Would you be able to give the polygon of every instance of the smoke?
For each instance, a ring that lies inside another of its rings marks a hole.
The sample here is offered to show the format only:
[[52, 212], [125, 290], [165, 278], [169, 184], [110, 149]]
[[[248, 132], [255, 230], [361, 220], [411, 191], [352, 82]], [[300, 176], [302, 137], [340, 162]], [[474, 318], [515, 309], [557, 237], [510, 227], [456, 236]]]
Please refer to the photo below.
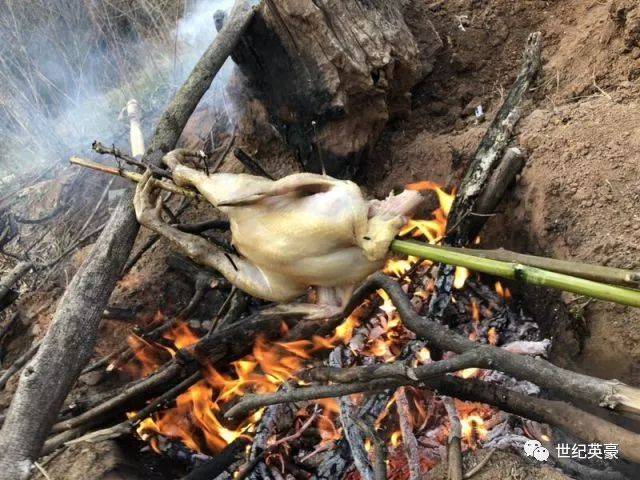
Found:
[[[157, 117], [216, 35], [213, 17], [215, 10], [229, 10], [234, 0], [186, 0], [179, 2], [168, 0], [28, 0], [0, 0], [0, 179], [10, 174], [40, 169], [66, 161], [71, 154], [89, 154], [91, 142], [96, 139], [108, 144], [114, 143], [127, 150], [127, 125], [117, 117], [129, 98], [137, 98], [144, 112], [143, 123], [147, 138]], [[223, 90], [232, 68], [228, 61], [203, 101], [216, 108], [227, 110]]]

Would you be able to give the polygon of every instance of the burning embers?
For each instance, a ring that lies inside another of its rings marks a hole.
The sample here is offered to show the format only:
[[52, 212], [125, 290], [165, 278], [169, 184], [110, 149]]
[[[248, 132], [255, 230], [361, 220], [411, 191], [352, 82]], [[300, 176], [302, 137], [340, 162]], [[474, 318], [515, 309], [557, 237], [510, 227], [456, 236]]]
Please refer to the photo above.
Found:
[[[299, 373], [310, 367], [319, 365], [328, 355], [330, 365], [347, 367], [402, 362], [414, 367], [432, 362], [432, 352], [404, 326], [396, 309], [385, 292], [380, 289], [369, 307], [359, 309], [342, 323], [330, 338], [316, 336], [309, 340], [279, 342], [257, 337], [251, 354], [233, 363], [224, 371], [209, 365], [202, 366], [202, 379], [178, 396], [174, 406], [143, 420], [136, 431], [157, 452], [162, 453], [167, 441], [179, 441], [193, 451], [213, 456], [239, 437], [251, 439], [265, 429], [264, 422], [271, 422], [275, 406], [255, 411], [250, 417], [231, 422], [223, 415], [234, 402], [247, 393], [270, 393], [304, 383]], [[266, 465], [284, 471], [289, 468], [318, 469], [325, 452], [330, 452], [350, 440], [345, 430], [351, 428], [345, 413], [348, 409], [368, 409], [376, 434], [388, 446], [387, 464], [389, 478], [408, 479], [412, 468], [423, 472], [432, 467], [442, 458], [450, 428], [450, 421], [441, 398], [428, 391], [403, 386], [395, 391], [377, 394], [372, 401], [362, 394], [352, 395], [347, 402], [342, 398], [291, 404], [287, 432], [266, 429], [267, 437], [261, 444], [260, 454]], [[456, 321], [451, 326], [475, 341], [493, 345], [532, 338], [536, 326], [530, 323], [521, 324], [518, 317], [508, 308], [509, 292], [498, 283], [492, 289], [480, 283], [465, 269], [458, 269], [455, 278], [456, 291], [451, 306]], [[179, 324], [163, 334], [169, 346], [134, 337], [130, 339], [139, 367], [138, 375], [147, 375], [156, 370], [178, 350], [196, 343], [200, 336], [183, 324]], [[398, 278], [417, 311], [425, 311], [433, 289], [432, 264], [410, 257], [389, 259], [384, 271]], [[429, 182], [420, 182], [408, 188], [435, 191], [441, 204], [430, 220], [410, 220], [401, 233], [437, 244], [443, 236], [454, 195]], [[474, 449], [490, 438], [496, 411], [484, 405], [454, 401], [460, 421], [464, 448]], [[463, 378], [486, 378], [486, 372], [475, 367], [454, 374]], [[368, 435], [363, 445], [369, 456], [376, 457], [371, 439]], [[453, 354], [440, 352], [439, 358], [447, 358]], [[283, 323], [282, 339], [286, 336], [286, 327]]]

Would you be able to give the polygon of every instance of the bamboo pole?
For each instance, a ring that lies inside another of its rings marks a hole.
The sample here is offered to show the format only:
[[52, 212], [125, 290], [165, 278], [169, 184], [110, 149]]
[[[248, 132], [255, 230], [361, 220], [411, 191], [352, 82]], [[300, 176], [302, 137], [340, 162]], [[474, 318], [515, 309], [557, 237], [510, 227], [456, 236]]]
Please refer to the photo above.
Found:
[[445, 246], [439, 246], [443, 249], [466, 254], [478, 257], [507, 262], [516, 263], [564, 274], [600, 282], [635, 288], [640, 287], [640, 271], [636, 271], [618, 268], [583, 263], [524, 254], [502, 249], [480, 249], [460, 248]]
[[390, 247], [392, 251], [433, 261], [467, 268], [476, 272], [489, 274], [508, 279], [523, 281], [530, 284], [562, 290], [603, 300], [640, 308], [640, 291], [593, 281], [586, 279], [550, 271], [514, 262], [508, 262], [479, 257], [453, 250], [413, 241], [395, 240]]

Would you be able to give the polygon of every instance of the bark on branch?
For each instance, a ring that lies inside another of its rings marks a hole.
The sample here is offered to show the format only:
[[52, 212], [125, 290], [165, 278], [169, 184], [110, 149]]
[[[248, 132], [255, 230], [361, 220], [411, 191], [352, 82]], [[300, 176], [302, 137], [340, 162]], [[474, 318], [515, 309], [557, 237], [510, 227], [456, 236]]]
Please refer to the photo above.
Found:
[[517, 355], [496, 347], [477, 344], [441, 325], [419, 316], [397, 282], [381, 274], [376, 274], [354, 294], [346, 310], [350, 312], [376, 289], [384, 289], [392, 300], [406, 327], [413, 331], [422, 339], [443, 350], [458, 353], [459, 357], [411, 369], [395, 365], [382, 365], [378, 367], [356, 367], [338, 372], [331, 369], [317, 370], [325, 380], [351, 382], [325, 386], [313, 386], [267, 395], [247, 395], [226, 414], [231, 418], [265, 405], [347, 395], [362, 392], [381, 391], [407, 385], [436, 390], [443, 394], [466, 400], [488, 403], [506, 411], [557, 426], [588, 442], [619, 443], [622, 456], [640, 463], [640, 437], [627, 430], [563, 402], [542, 399], [517, 393], [501, 386], [473, 380], [465, 380], [450, 376], [441, 376], [446, 372], [471, 366], [502, 371], [517, 378], [535, 383], [556, 393], [620, 411], [639, 412], [640, 396], [637, 389], [615, 381], [606, 381], [562, 369], [546, 361]]

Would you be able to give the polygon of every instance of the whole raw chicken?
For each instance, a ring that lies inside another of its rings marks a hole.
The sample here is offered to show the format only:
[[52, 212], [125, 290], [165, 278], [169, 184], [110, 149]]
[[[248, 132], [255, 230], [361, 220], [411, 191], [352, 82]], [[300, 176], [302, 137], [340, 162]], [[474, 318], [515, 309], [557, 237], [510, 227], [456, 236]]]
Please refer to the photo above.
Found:
[[163, 161], [172, 170], [175, 183], [181, 186], [193, 186], [211, 203], [227, 215], [230, 222], [233, 245], [242, 256], [228, 254], [199, 236], [183, 232], [165, 223], [161, 218], [161, 201], [151, 174], [147, 172], [137, 187], [134, 203], [138, 222], [168, 239], [194, 261], [216, 269], [234, 285], [255, 297], [278, 302], [288, 302], [302, 296], [311, 286], [318, 287], [318, 304], [294, 304], [281, 306], [277, 312], [301, 314], [311, 318], [325, 317], [337, 314], [348, 299], [355, 285], [382, 266], [390, 244], [406, 220], [422, 201], [421, 195], [413, 191], [405, 191], [398, 195], [391, 195], [384, 201], [366, 201], [359, 187], [353, 182], [310, 173], [294, 174], [275, 181], [253, 175], [220, 173], [209, 175], [183, 164], [184, 158], [193, 154], [185, 150], [175, 150], [164, 157]]

